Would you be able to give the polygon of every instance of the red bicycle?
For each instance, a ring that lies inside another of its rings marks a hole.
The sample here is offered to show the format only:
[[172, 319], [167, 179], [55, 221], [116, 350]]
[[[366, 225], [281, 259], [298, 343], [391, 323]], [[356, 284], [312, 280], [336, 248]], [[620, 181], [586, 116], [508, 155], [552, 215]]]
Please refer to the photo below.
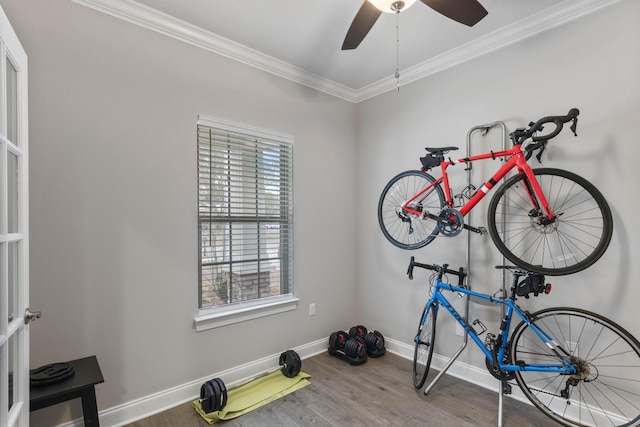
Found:
[[[539, 160], [549, 140], [561, 133], [564, 123], [572, 122], [571, 129], [576, 136], [578, 109], [573, 108], [565, 116], [546, 116], [525, 128], [519, 128], [510, 134], [514, 146], [509, 149], [453, 160], [444, 156], [458, 147], [426, 148], [427, 156], [421, 157], [422, 169], [399, 173], [384, 188], [378, 204], [378, 219], [383, 233], [390, 242], [403, 249], [416, 249], [426, 246], [439, 234], [450, 237], [458, 235], [464, 229], [484, 234], [486, 229], [469, 226], [463, 219], [491, 189], [514, 168], [518, 171], [498, 188], [490, 201], [487, 217], [489, 234], [499, 251], [509, 260], [520, 267], [543, 275], [563, 275], [575, 273], [592, 265], [604, 254], [612, 237], [613, 221], [610, 209], [603, 195], [587, 180], [571, 172], [552, 168], [531, 168], [527, 162], [536, 150]], [[483, 159], [504, 159], [504, 163], [493, 176], [478, 189], [471, 185], [453, 197], [446, 168], [459, 164], [466, 164]], [[426, 171], [439, 165], [442, 175], [436, 179]], [[538, 134], [549, 123], [556, 126], [552, 131], [543, 135]]]

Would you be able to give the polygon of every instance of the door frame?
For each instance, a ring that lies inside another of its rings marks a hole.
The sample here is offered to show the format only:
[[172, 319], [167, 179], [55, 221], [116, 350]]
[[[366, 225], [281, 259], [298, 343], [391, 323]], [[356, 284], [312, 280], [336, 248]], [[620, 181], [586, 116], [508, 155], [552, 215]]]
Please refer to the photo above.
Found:
[[29, 306], [29, 251], [28, 238], [29, 234], [28, 219], [28, 107], [27, 56], [1, 6], [0, 8], [0, 86], [0, 425], [11, 427], [24, 427], [29, 425], [29, 326], [24, 316]]

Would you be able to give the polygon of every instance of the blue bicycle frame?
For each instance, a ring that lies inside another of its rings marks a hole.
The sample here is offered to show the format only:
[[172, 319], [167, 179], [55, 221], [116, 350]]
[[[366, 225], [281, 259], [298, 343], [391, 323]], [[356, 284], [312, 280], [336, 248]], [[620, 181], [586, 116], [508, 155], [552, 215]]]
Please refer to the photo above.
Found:
[[[435, 279], [435, 288], [432, 296], [426, 306], [436, 311], [436, 320], [439, 306], [443, 306], [484, 353], [488, 360], [493, 363], [493, 353], [481, 339], [475, 329], [458, 312], [441, 292], [445, 290], [489, 301], [494, 304], [501, 304], [506, 307], [505, 316], [501, 323], [499, 335], [497, 358], [499, 368], [504, 371], [533, 371], [572, 374], [576, 373], [575, 367], [565, 359], [570, 354], [563, 348], [543, 330], [534, 323], [530, 322], [526, 313], [517, 306], [513, 297], [509, 299], [502, 299], [479, 293]], [[503, 363], [508, 343], [511, 321], [514, 313], [527, 324], [543, 343], [561, 359], [562, 364], [534, 364], [524, 365]], [[429, 310], [425, 310], [421, 325], [425, 322]], [[419, 341], [419, 335], [414, 339]]]

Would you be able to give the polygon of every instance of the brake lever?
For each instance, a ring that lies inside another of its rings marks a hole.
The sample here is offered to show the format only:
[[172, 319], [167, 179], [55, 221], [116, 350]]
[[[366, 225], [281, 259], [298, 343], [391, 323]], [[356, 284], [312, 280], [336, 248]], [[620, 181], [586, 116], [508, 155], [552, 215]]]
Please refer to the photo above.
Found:
[[528, 161], [531, 157], [533, 155], [533, 151], [535, 150], [528, 150], [525, 155], [525, 160]]
[[577, 137], [577, 131], [576, 133], [577, 127], [577, 121], [578, 121], [577, 117], [574, 117], [572, 121], [572, 124], [570, 128], [574, 135], [575, 136]]
[[543, 142], [537, 142], [533, 143], [533, 142], [526, 146], [526, 148], [522, 151], [525, 151], [525, 160], [528, 161], [536, 150], [537, 150], [541, 147], [542, 143]]
[[539, 163], [542, 163], [541, 159], [542, 155], [546, 148], [547, 141], [545, 141], [540, 148], [538, 153], [536, 156], [537, 159]]

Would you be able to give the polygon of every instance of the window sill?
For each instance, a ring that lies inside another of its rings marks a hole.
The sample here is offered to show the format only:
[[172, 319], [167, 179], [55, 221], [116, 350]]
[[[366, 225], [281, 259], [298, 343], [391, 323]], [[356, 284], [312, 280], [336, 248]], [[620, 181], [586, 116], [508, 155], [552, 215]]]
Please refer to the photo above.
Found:
[[194, 318], [195, 332], [199, 332], [259, 318], [296, 309], [300, 299], [289, 295], [285, 298], [279, 298], [275, 300], [263, 301], [252, 304], [244, 304], [234, 307], [229, 307], [218, 309], [210, 309], [202, 310], [199, 315]]

